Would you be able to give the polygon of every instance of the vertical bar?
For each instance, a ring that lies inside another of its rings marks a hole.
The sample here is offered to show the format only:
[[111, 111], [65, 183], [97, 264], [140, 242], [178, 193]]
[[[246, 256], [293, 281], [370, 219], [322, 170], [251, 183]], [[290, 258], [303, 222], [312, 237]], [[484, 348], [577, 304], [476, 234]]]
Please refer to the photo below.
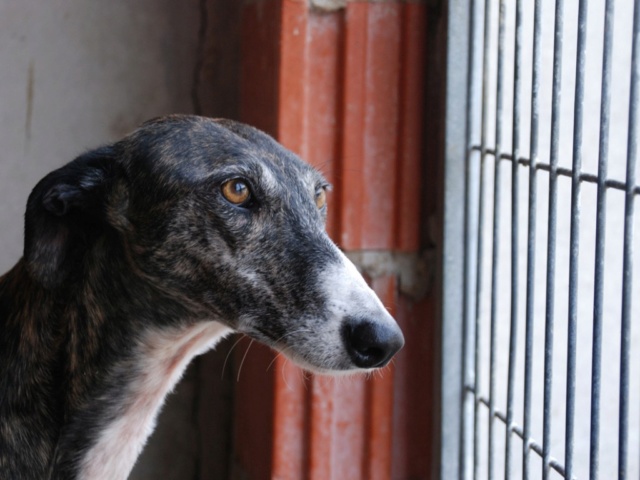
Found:
[[459, 383], [450, 379], [460, 379], [462, 367], [459, 362], [460, 358], [450, 353], [460, 351], [460, 329], [464, 314], [462, 296], [465, 280], [463, 276], [464, 268], [462, 262], [464, 251], [462, 242], [452, 240], [464, 237], [464, 215], [459, 207], [464, 198], [465, 181], [460, 174], [464, 169], [466, 155], [465, 140], [467, 136], [465, 129], [468, 112], [468, 104], [466, 99], [469, 38], [469, 12], [470, 0], [452, 0], [449, 5], [448, 28], [446, 107], [445, 144], [443, 224], [442, 265], [443, 292], [441, 321], [443, 326], [442, 343], [443, 364], [441, 381], [442, 389], [442, 414], [441, 435], [439, 476], [442, 480], [456, 478], [461, 468], [456, 464], [460, 457], [459, 418], [461, 395]]
[[506, 429], [505, 460], [505, 480], [512, 478], [511, 473], [512, 429], [514, 421], [514, 395], [515, 383], [518, 317], [518, 305], [519, 277], [518, 261], [519, 209], [519, 167], [518, 159], [520, 155], [520, 106], [522, 69], [521, 65], [522, 45], [522, 0], [516, 0], [515, 26], [514, 81], [512, 143], [512, 178], [511, 201], [511, 313], [508, 371]]
[[[474, 337], [474, 420], [473, 429], [474, 433], [473, 444], [473, 478], [475, 480], [479, 477], [480, 455], [479, 449], [481, 444], [480, 431], [480, 413], [481, 405], [480, 401], [481, 371], [482, 362], [481, 355], [481, 320], [480, 307], [482, 288], [482, 253], [484, 246], [482, 231], [482, 226], [484, 222], [485, 211], [484, 200], [484, 193], [486, 181], [485, 162], [485, 148], [481, 146], [480, 163], [479, 169], [480, 173], [478, 200], [478, 220], [476, 240], [476, 285]], [[484, 122], [482, 122], [484, 128]]]
[[606, 185], [609, 144], [611, 61], [614, 4], [613, 0], [607, 0], [605, 6], [603, 52], [603, 67], [601, 93], [599, 149], [597, 188], [596, 223], [596, 240], [594, 286], [594, 303], [593, 324], [591, 412], [590, 452], [590, 480], [597, 480], [599, 475], [600, 402], [603, 299], [604, 267], [604, 258], [606, 235]]
[[[366, 183], [358, 209], [359, 223], [361, 227], [361, 239], [359, 244], [350, 243], [362, 249], [393, 249], [395, 241], [399, 212], [396, 206], [396, 199], [390, 203], [384, 195], [379, 195], [380, 191], [395, 192], [398, 184], [398, 166], [400, 111], [401, 35], [402, 29], [401, 4], [394, 2], [384, 3], [368, 2], [364, 4], [366, 11], [366, 69], [365, 81], [359, 96], [364, 104], [364, 130], [365, 136], [363, 140], [364, 169], [358, 173], [359, 181]], [[349, 239], [350, 226], [343, 223], [342, 228], [345, 233], [345, 239]], [[350, 13], [355, 10], [349, 5], [346, 10]]]
[[523, 442], [523, 480], [529, 480], [530, 476], [531, 403], [532, 387], [533, 339], [535, 284], [536, 215], [537, 205], [537, 166], [539, 142], [539, 96], [541, 57], [540, 52], [541, 30], [541, 8], [542, 0], [535, 0], [534, 13], [533, 47], [532, 70], [531, 124], [529, 177], [528, 216], [527, 263], [525, 345], [524, 409]]
[[[424, 176], [423, 163], [429, 172], [442, 171], [439, 165], [443, 158], [444, 146], [445, 76], [427, 76], [425, 67], [434, 64], [445, 65], [447, 51], [443, 48], [426, 50], [428, 45], [446, 44], [446, 17], [438, 19], [438, 28], [427, 27], [427, 3], [402, 2], [401, 68], [399, 90], [399, 129], [398, 176], [395, 195], [397, 216], [395, 249], [416, 254], [421, 248], [422, 219], [435, 217], [441, 203], [431, 185], [442, 185], [442, 175]], [[433, 408], [440, 409], [440, 398], [432, 394], [440, 384], [440, 362], [435, 360], [440, 358], [441, 338], [434, 334], [442, 328], [436, 320], [436, 304], [439, 312], [441, 304], [431, 296], [417, 302], [402, 295], [398, 297], [397, 318], [407, 338], [429, 338], [430, 347], [423, 342], [410, 342], [394, 363], [394, 402], [391, 450], [392, 467], [391, 478], [404, 478], [411, 475], [422, 476], [424, 471], [432, 471], [437, 462], [440, 426], [431, 413]], [[425, 132], [432, 132], [436, 125], [440, 134], [430, 136], [425, 144]], [[453, 389], [459, 387], [458, 375], [449, 379]], [[432, 318], [431, 322], [403, 321], [410, 318]], [[423, 382], [418, 386], [413, 380], [418, 370]], [[460, 352], [449, 351], [447, 355], [456, 356], [455, 362], [460, 361]], [[411, 405], [426, 405], [418, 415]], [[429, 105], [429, 118], [425, 114], [425, 105]], [[420, 368], [425, 362], [431, 366], [425, 370]], [[421, 195], [426, 191], [432, 191], [430, 196]], [[345, 474], [341, 478], [352, 478]]]
[[573, 471], [573, 459], [575, 412], [576, 356], [578, 285], [580, 210], [580, 191], [581, 183], [580, 178], [582, 162], [582, 149], [584, 86], [587, 22], [587, 0], [580, 0], [578, 16], [578, 29], [574, 110], [573, 148], [570, 232], [569, 281], [569, 306], [567, 342], [567, 379], [566, 402], [565, 455], [565, 472], [568, 479], [572, 479]]
[[489, 426], [488, 479], [494, 479], [494, 430], [496, 407], [496, 377], [495, 372], [497, 351], [496, 344], [497, 327], [498, 273], [501, 194], [501, 164], [500, 159], [502, 151], [502, 120], [503, 98], [504, 49], [506, 8], [505, 0], [500, 0], [499, 8], [498, 51], [496, 98], [494, 180], [493, 221], [492, 244], [491, 289], [490, 321], [489, 398]]
[[[386, 480], [391, 479], [392, 428], [391, 421], [393, 413], [393, 388], [395, 367], [391, 365], [367, 382], [367, 413], [368, 417], [365, 427], [366, 442], [363, 460], [362, 477], [371, 480]], [[389, 275], [372, 279], [371, 286], [384, 304], [389, 305], [390, 312], [395, 318], [397, 313], [396, 309], [397, 301], [396, 293], [398, 289], [397, 279], [395, 275]], [[323, 480], [333, 477], [318, 475], [313, 480]], [[333, 476], [339, 475], [340, 471], [336, 470]]]
[[[337, 185], [341, 169], [341, 143], [336, 139], [347, 130], [342, 124], [341, 111], [343, 79], [344, 30], [345, 24], [340, 12], [334, 12], [329, 14], [300, 16], [298, 21], [283, 26], [298, 32], [298, 36], [305, 34], [310, 39], [303, 50], [308, 62], [305, 78], [299, 79], [303, 75], [298, 75], [298, 80], [306, 84], [306, 91], [300, 101], [306, 113], [305, 127], [301, 137], [299, 154], [322, 172], [332, 184]], [[331, 238], [338, 239], [341, 231], [341, 222], [340, 215], [341, 193], [337, 187], [331, 196], [326, 228]], [[306, 79], [314, 79], [313, 83]], [[282, 88], [289, 87], [283, 84]]]
[[631, 321], [633, 264], [633, 230], [634, 196], [638, 143], [638, 122], [640, 75], [640, 2], [636, 0], [634, 4], [634, 11], [632, 49], [631, 80], [627, 150], [627, 166], [626, 177], [623, 264], [623, 293], [622, 297], [620, 378], [619, 439], [618, 477], [622, 480], [627, 478], [629, 399], [629, 376]]
[[[366, 83], [367, 65], [367, 31], [368, 15], [367, 4], [361, 3], [353, 3], [348, 6], [347, 13], [348, 19], [345, 23], [344, 44], [344, 80], [342, 93], [344, 100], [342, 125], [349, 126], [350, 134], [344, 135], [341, 143], [342, 157], [349, 160], [349, 168], [343, 168], [340, 189], [351, 192], [354, 198], [364, 198], [364, 187], [362, 177], [365, 156], [364, 141], [366, 129], [365, 122], [364, 87]], [[344, 248], [358, 249], [362, 245], [361, 236], [362, 231], [360, 218], [363, 212], [356, 205], [348, 205], [342, 202], [340, 216], [342, 225], [350, 225], [349, 230], [342, 229], [338, 243]]]
[[306, 475], [308, 480], [319, 480], [331, 477], [335, 468], [331, 453], [334, 427], [334, 409], [335, 385], [332, 379], [320, 376], [313, 376], [308, 383], [307, 401], [311, 407], [307, 413], [308, 417], [308, 451], [304, 453], [303, 461]]
[[552, 404], [553, 342], [555, 295], [556, 232], [557, 228], [558, 165], [560, 110], [562, 66], [562, 54], [564, 5], [563, 0], [556, 0], [554, 35], [554, 60], [552, 86], [552, 107], [549, 181], [548, 227], [546, 281], [545, 330], [543, 424], [543, 480], [549, 480], [550, 466]]
[[[395, 235], [394, 226], [399, 224], [395, 207], [396, 201], [391, 202], [385, 197], [377, 194], [382, 191], [394, 192], [398, 178], [396, 164], [398, 149], [400, 57], [401, 19], [401, 5], [397, 3], [350, 2], [347, 7], [345, 99], [345, 116], [344, 125], [358, 134], [345, 136], [344, 145], [345, 160], [351, 161], [353, 152], [362, 156], [343, 171], [343, 191], [354, 191], [357, 187], [360, 196], [355, 195], [351, 198], [360, 198], [358, 202], [344, 202], [342, 206], [342, 226], [341, 246], [347, 250], [364, 249], [389, 249], [394, 247]], [[306, 6], [306, 2], [290, 2]]]
[[461, 379], [461, 389], [462, 395], [460, 416], [461, 420], [459, 465], [458, 478], [462, 480], [466, 479], [466, 468], [468, 431], [467, 398], [472, 394], [465, 388], [476, 380], [471, 377], [472, 372], [468, 365], [469, 359], [469, 350], [471, 323], [473, 312], [470, 308], [471, 288], [471, 271], [470, 258], [472, 246], [471, 229], [471, 215], [472, 201], [471, 194], [472, 176], [471, 161], [473, 157], [472, 148], [473, 120], [475, 111], [473, 109], [475, 94], [475, 85], [476, 57], [473, 45], [477, 35], [476, 28], [476, 9], [479, 2], [471, 0], [469, 13], [467, 55], [467, 69], [466, 102], [469, 109], [465, 121], [465, 174], [464, 225], [463, 296], [462, 374]]
[[491, 4], [490, 0], [485, 0], [484, 8], [482, 86], [481, 140], [480, 167], [480, 181], [478, 197], [478, 213], [476, 267], [475, 329], [474, 349], [475, 353], [474, 359], [475, 397], [474, 420], [474, 450], [473, 454], [474, 460], [474, 479], [478, 478], [480, 459], [479, 449], [481, 444], [479, 422], [481, 405], [480, 401], [481, 359], [481, 324], [480, 307], [482, 288], [482, 277], [483, 265], [482, 256], [484, 247], [483, 234], [483, 228], [485, 212], [484, 197], [485, 193], [486, 177], [485, 161], [487, 153], [487, 137], [489, 106], [489, 49]]
[[423, 146], [424, 109], [426, 94], [426, 78], [425, 74], [427, 35], [427, 25], [426, 4], [404, 3], [401, 8], [401, 27], [400, 58], [401, 68], [399, 76], [398, 171], [398, 179], [396, 185], [396, 195], [397, 209], [402, 213], [397, 215], [396, 235], [394, 249], [405, 252], [416, 252], [420, 250], [420, 234], [422, 219], [426, 213], [426, 208], [421, 205]]
[[405, 252], [416, 252], [420, 250], [420, 238], [421, 220], [426, 213], [421, 204], [422, 177], [424, 109], [426, 94], [425, 81], [426, 47], [427, 43], [426, 26], [427, 21], [426, 5], [404, 3], [401, 7], [400, 25], [401, 37], [399, 46], [400, 52], [399, 94], [398, 149], [398, 177], [396, 185], [396, 195], [397, 209], [402, 213], [397, 215], [396, 235], [394, 249]]

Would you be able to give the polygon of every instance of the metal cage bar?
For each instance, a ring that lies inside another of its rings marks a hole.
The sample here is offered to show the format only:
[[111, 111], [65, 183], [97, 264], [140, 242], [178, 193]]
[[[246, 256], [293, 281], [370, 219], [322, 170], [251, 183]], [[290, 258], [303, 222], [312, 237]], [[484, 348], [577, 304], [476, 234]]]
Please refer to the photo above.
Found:
[[[540, 100], [539, 96], [541, 57], [540, 53], [541, 31], [541, 14], [542, 0], [536, 0], [534, 7], [534, 18], [532, 72], [531, 119], [528, 211], [527, 226], [528, 230], [527, 243], [527, 260], [525, 340], [525, 364], [523, 428], [523, 480], [529, 480], [530, 474], [530, 462], [531, 414], [533, 347], [535, 280], [536, 226], [537, 194], [537, 169], [539, 142], [539, 130]], [[514, 152], [514, 158], [518, 158]]]
[[[488, 422], [489, 440], [488, 463], [488, 480], [494, 480], [495, 421], [496, 403], [496, 346], [497, 324], [498, 280], [499, 237], [500, 229], [501, 201], [501, 162], [495, 160], [494, 165], [493, 214], [491, 275], [490, 300], [489, 390], [489, 417]], [[503, 139], [503, 128], [504, 80], [506, 9], [505, 0], [500, 0], [499, 7], [498, 48], [496, 93], [495, 138], [495, 149], [498, 155], [501, 151]]]
[[597, 480], [599, 475], [600, 408], [601, 386], [602, 340], [603, 303], [606, 229], [606, 198], [607, 190], [606, 185], [609, 148], [609, 139], [611, 88], [611, 56], [613, 40], [613, 22], [614, 4], [613, 0], [607, 0], [605, 10], [603, 48], [603, 68], [601, 92], [599, 150], [597, 186], [596, 229], [596, 243], [594, 281], [594, 304], [592, 342], [592, 373], [591, 406], [590, 459], [590, 480]]
[[[463, 293], [468, 287], [467, 279], [473, 275], [469, 259], [469, 244], [465, 242], [446, 242], [446, 238], [470, 238], [472, 234], [461, 204], [471, 204], [467, 180], [459, 173], [468, 168], [468, 140], [470, 120], [468, 112], [470, 108], [468, 100], [475, 91], [473, 87], [473, 71], [468, 68], [471, 63], [473, 39], [470, 34], [477, 18], [470, 13], [475, 11], [475, 0], [452, 0], [449, 4], [447, 31], [447, 52], [446, 67], [448, 72], [456, 72], [456, 75], [448, 75], [446, 82], [446, 96], [445, 143], [443, 177], [445, 195], [443, 200], [442, 267], [442, 295], [441, 299], [442, 345], [441, 399], [442, 411], [441, 432], [439, 466], [440, 479], [464, 478], [467, 457], [464, 448], [467, 433], [458, 418], [466, 416], [464, 386], [467, 379], [466, 364], [461, 363], [463, 356], [452, 356], [450, 352], [460, 352], [464, 344], [460, 337], [460, 332], [471, 338], [473, 320], [466, 306], [473, 301], [472, 292]], [[476, 412], [475, 402], [472, 409]]]
[[640, 101], [639, 95], [640, 79], [640, 1], [636, 0], [634, 6], [632, 48], [631, 83], [628, 128], [624, 228], [623, 261], [623, 281], [621, 327], [620, 390], [619, 425], [619, 449], [618, 472], [619, 479], [627, 479], [628, 450], [629, 380], [631, 322], [632, 285], [633, 263], [633, 221], [636, 184], [636, 168], [638, 148], [638, 113]]
[[[484, 15], [483, 46], [482, 73], [482, 90], [480, 156], [480, 180], [478, 196], [478, 209], [476, 267], [475, 326], [475, 335], [474, 339], [475, 349], [475, 368], [474, 383], [479, 386], [481, 379], [481, 344], [480, 304], [481, 298], [483, 264], [482, 257], [484, 245], [482, 231], [485, 215], [485, 205], [484, 198], [485, 194], [486, 176], [485, 160], [487, 155], [489, 103], [489, 82], [490, 72], [489, 68], [490, 24], [491, 0], [485, 0]], [[476, 397], [474, 413], [474, 474], [473, 478], [478, 479], [480, 460], [479, 448], [481, 444], [480, 440], [480, 403]], [[491, 451], [491, 445], [488, 450]]]
[[[625, 202], [622, 294], [618, 444], [618, 478], [628, 478], [629, 414], [634, 203], [640, 196], [640, 187], [637, 183], [638, 117], [640, 73], [640, 0], [634, 2], [626, 177], [624, 181], [608, 177], [614, 18], [614, 0], [604, 0], [600, 117], [596, 174], [583, 170], [583, 127], [586, 77], [585, 62], [587, 47], [587, 0], [578, 3], [575, 82], [570, 168], [561, 167], [561, 103], [565, 35], [565, 0], [555, 0], [553, 23], [553, 66], [550, 90], [550, 125], [547, 133], [541, 131], [541, 76], [543, 29], [542, 0], [536, 0], [533, 6], [533, 23], [529, 155], [523, 149], [523, 41], [527, 2], [499, 0], [459, 0], [450, 2], [449, 28], [455, 25], [458, 33], [467, 26], [463, 42], [457, 37], [448, 51], [449, 67], [464, 54], [466, 68], [449, 73], [447, 100], [447, 163], [459, 161], [448, 156], [451, 152], [459, 152], [459, 140], [464, 138], [464, 182], [455, 182], [445, 174], [445, 181], [464, 190], [445, 190], [445, 199], [463, 201], [462, 223], [464, 260], [460, 266], [463, 306], [459, 309], [462, 331], [460, 365], [460, 394], [456, 474], [460, 478], [495, 478], [499, 469], [497, 423], [501, 421], [505, 429], [504, 479], [514, 478], [518, 472], [512, 458], [516, 439], [522, 440], [521, 478], [532, 478], [531, 451], [542, 459], [542, 479], [549, 479], [552, 471], [569, 480], [579, 464], [575, 458], [576, 424], [584, 419], [576, 416], [576, 368], [578, 317], [578, 276], [581, 224], [580, 197], [583, 183], [596, 186], [593, 310], [591, 341], [590, 427], [588, 438], [589, 476], [595, 480], [600, 477], [602, 371], [607, 191], [624, 191]], [[554, 334], [558, 305], [557, 263], [559, 242], [560, 178], [571, 178], [567, 329], [566, 358], [566, 398], [554, 400]], [[497, 332], [503, 328], [499, 311], [504, 292], [499, 292], [501, 258], [501, 213], [506, 203], [500, 189], [508, 178], [502, 175], [503, 162], [511, 162], [510, 229], [510, 306], [507, 356], [497, 350]], [[534, 351], [534, 325], [539, 322], [544, 328], [544, 345], [537, 348], [542, 351], [542, 437], [539, 443], [532, 434]], [[524, 292], [524, 364], [519, 366], [520, 257], [525, 255], [525, 248], [519, 249], [519, 236], [525, 223], [520, 216], [520, 202], [526, 197], [526, 288]], [[538, 227], [547, 229], [545, 285], [537, 302], [544, 307], [544, 316], [536, 319], [536, 252]], [[565, 400], [564, 461], [552, 458], [552, 436], [563, 433], [551, 408]], [[507, 68], [507, 7], [515, 6], [512, 84], [504, 79]], [[537, 226], [539, 172], [548, 173], [547, 214], [546, 225]], [[516, 421], [518, 374], [524, 372], [522, 427]], [[507, 363], [506, 400], [498, 388], [497, 358]], [[549, 134], [548, 162], [541, 160], [541, 135]], [[520, 177], [523, 166], [529, 176], [527, 197], [520, 193]], [[511, 146], [505, 139], [508, 134], [503, 116], [512, 115]], [[463, 104], [466, 109], [463, 125], [451, 112], [460, 114]], [[512, 111], [504, 106], [512, 85]], [[453, 251], [445, 234], [445, 251]], [[467, 16], [452, 18], [466, 8]], [[465, 73], [463, 89], [460, 71]]]
[[[516, 159], [517, 163], [523, 166], [534, 168], [538, 171], [551, 172], [551, 164], [538, 161], [533, 166], [530, 159], [521, 157]], [[627, 187], [626, 182], [610, 178], [606, 178], [604, 184], [607, 189], [612, 189], [626, 192]], [[580, 183], [587, 183], [598, 184], [598, 176], [590, 173], [582, 172], [579, 176]], [[560, 177], [572, 178], [572, 169], [556, 166], [555, 173]], [[500, 160], [514, 161], [513, 155], [508, 153], [501, 153], [499, 157]], [[640, 195], [640, 185], [635, 185], [632, 189], [634, 195]], [[494, 149], [487, 148], [485, 151], [487, 155], [495, 156], [496, 153]], [[469, 149], [472, 151], [481, 151], [481, 146], [474, 145]]]
[[558, 167], [560, 107], [561, 91], [562, 61], [564, 0], [556, 0], [554, 35], [554, 51], [552, 91], [551, 139], [550, 154], [548, 216], [546, 300], [545, 311], [544, 379], [543, 434], [543, 480], [549, 480], [549, 466], [551, 459], [551, 408], [553, 364], [553, 339], [555, 295], [556, 232], [557, 228]]
[[584, 81], [585, 67], [588, 0], [580, 0], [579, 4], [575, 91], [574, 110], [574, 121], [572, 163], [570, 234], [569, 261], [569, 309], [567, 343], [567, 372], [566, 405], [565, 448], [565, 463], [566, 475], [569, 479], [573, 478], [573, 465], [575, 418], [576, 359], [577, 339], [578, 275], [578, 260], [580, 244], [580, 194], [581, 186], [580, 177], [582, 166], [583, 144]]
[[[465, 386], [471, 384], [474, 380], [469, 364], [469, 350], [471, 326], [470, 324], [473, 313], [469, 307], [472, 288], [470, 271], [471, 267], [470, 254], [472, 247], [472, 236], [471, 229], [469, 224], [472, 206], [472, 200], [470, 194], [472, 177], [471, 172], [471, 159], [473, 152], [469, 147], [472, 143], [473, 116], [470, 111], [466, 114], [465, 131], [465, 173], [464, 196], [464, 243], [463, 276], [463, 303], [462, 368], [461, 383], [462, 397], [460, 414], [461, 418], [460, 433], [460, 449], [458, 478], [464, 478], [466, 474], [464, 470], [467, 454], [467, 437], [469, 429], [469, 416], [467, 412], [467, 402], [469, 394]], [[471, 109], [470, 101], [475, 97], [475, 88], [474, 75], [476, 58], [473, 52], [474, 41], [477, 35], [477, 24], [476, 20], [477, 2], [473, 0], [470, 3], [469, 14], [467, 54], [468, 69], [466, 83], [466, 105]]]
[[[512, 166], [511, 213], [511, 308], [508, 371], [506, 428], [505, 455], [505, 480], [509, 480], [511, 476], [512, 435], [514, 420], [514, 401], [516, 377], [516, 364], [518, 317], [518, 299], [519, 283], [518, 274], [519, 200], [519, 165], [513, 161]], [[514, 73], [513, 88], [512, 149], [514, 159], [520, 155], [520, 111], [522, 72], [522, 49], [523, 9], [522, 0], [516, 0], [515, 25]]]

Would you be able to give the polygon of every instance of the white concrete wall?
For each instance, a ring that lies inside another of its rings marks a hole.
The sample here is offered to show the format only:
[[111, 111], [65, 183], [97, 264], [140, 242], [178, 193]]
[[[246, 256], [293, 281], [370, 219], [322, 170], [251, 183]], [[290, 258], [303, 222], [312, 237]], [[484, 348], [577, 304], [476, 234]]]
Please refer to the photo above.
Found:
[[[201, 5], [199, 0], [119, 0], [99, 1], [77, 0], [2, 0], [0, 7], [0, 274], [10, 268], [22, 255], [23, 213], [30, 190], [41, 177], [85, 150], [118, 139], [144, 120], [165, 113], [189, 113], [194, 111], [192, 100], [198, 51]], [[203, 415], [214, 415], [207, 425], [219, 426], [216, 413], [210, 411], [214, 400], [202, 399], [197, 369], [190, 369], [163, 411], [158, 428], [132, 474], [131, 479], [192, 479], [213, 469], [199, 458], [198, 442], [204, 442], [203, 434], [197, 432], [197, 423]], [[205, 362], [213, 371], [213, 383], [220, 383], [220, 362], [210, 355]], [[205, 66], [216, 70], [216, 59], [209, 57]], [[194, 413], [199, 401], [209, 408], [204, 412]], [[234, 58], [226, 56], [227, 68]]]
[[175, 1], [163, 0], [111, 0], [107, 2], [80, 0], [4, 0], [0, 6], [0, 174], [0, 270], [4, 271], [14, 264], [22, 252], [22, 218], [26, 201], [31, 188], [47, 172], [71, 160], [82, 151], [117, 139], [148, 118], [170, 112], [192, 112], [191, 92], [194, 76], [199, 19], [198, 0]]

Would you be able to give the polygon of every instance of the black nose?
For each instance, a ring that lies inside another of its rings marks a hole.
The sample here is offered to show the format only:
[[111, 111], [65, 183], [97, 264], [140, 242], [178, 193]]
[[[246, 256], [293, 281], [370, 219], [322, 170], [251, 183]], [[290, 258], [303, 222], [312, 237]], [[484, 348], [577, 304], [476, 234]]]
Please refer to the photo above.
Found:
[[399, 328], [395, 325], [388, 325], [366, 320], [362, 320], [348, 319], [343, 326], [343, 338], [348, 354], [355, 365], [360, 368], [375, 368], [385, 366], [390, 360], [404, 345], [404, 338]]

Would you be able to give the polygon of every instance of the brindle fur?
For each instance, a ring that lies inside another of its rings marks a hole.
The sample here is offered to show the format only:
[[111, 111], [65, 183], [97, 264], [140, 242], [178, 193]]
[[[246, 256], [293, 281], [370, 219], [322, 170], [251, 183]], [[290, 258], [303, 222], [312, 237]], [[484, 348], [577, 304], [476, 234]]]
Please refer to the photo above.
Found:
[[[340, 253], [324, 233], [325, 208], [317, 209], [313, 195], [328, 184], [320, 174], [263, 133], [239, 123], [188, 116], [171, 116], [151, 121], [117, 143], [87, 153], [41, 179], [29, 197], [25, 220], [24, 257], [0, 279], [0, 479], [78, 479], [81, 463], [98, 436], [120, 413], [140, 372], [140, 341], [148, 331], [178, 331], [213, 319], [287, 353], [297, 362], [320, 371], [350, 370], [354, 368], [333, 330], [327, 331], [329, 299], [321, 287], [322, 270], [341, 262]], [[220, 194], [223, 181], [240, 176], [250, 182], [254, 203], [243, 208], [231, 204]], [[394, 353], [402, 344], [399, 330], [396, 335]]]

